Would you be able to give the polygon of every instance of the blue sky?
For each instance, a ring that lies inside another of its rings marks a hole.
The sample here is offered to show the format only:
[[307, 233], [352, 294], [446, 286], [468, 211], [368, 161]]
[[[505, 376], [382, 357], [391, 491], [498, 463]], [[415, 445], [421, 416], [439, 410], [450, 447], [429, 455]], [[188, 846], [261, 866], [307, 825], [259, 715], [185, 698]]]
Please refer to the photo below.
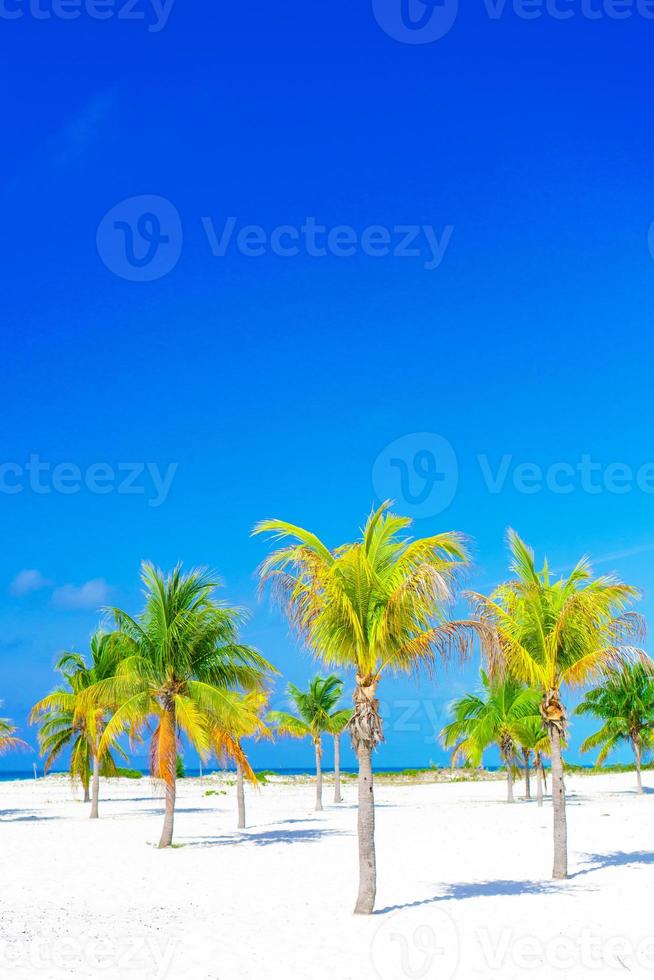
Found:
[[[647, 239], [654, 215], [651, 55], [654, 25], [637, 7], [573, 1], [526, 20], [517, 4], [466, 3], [443, 38], [424, 43], [400, 24], [399, 1], [217, 4], [204, 11], [175, 2], [164, 24], [143, 0], [128, 20], [122, 1], [99, 21], [88, 2], [68, 21], [46, 0], [38, 7], [7, 2], [20, 15], [2, 24], [5, 130], [12, 137], [2, 158], [3, 379], [0, 586], [0, 699], [28, 739], [28, 706], [53, 684], [52, 664], [61, 648], [84, 649], [105, 600], [138, 610], [138, 563], [208, 565], [221, 573], [226, 597], [253, 610], [245, 635], [295, 683], [304, 683], [314, 668], [267, 602], [258, 603], [253, 573], [266, 548], [248, 534], [257, 519], [276, 515], [313, 528], [332, 544], [351, 539], [378, 497], [394, 495], [420, 535], [456, 527], [474, 539], [475, 565], [468, 583], [483, 591], [505, 574], [504, 532], [510, 524], [561, 570], [586, 551], [645, 591], [641, 611], [651, 613], [654, 499], [651, 386], [654, 263]], [[389, 721], [378, 765], [418, 765], [445, 758], [430, 736], [448, 701], [475, 681], [475, 663], [427, 681], [388, 680], [381, 691]], [[286, 741], [252, 748], [257, 766], [310, 763], [310, 747]], [[411, 0], [410, 14], [439, 29], [456, 12], [451, 0], [433, 11]], [[33, 755], [4, 757], [3, 768], [31, 766]], [[222, 254], [213, 254], [230, 217], [234, 231]], [[325, 227], [312, 247], [304, 227]], [[426, 495], [433, 460], [439, 478]]]

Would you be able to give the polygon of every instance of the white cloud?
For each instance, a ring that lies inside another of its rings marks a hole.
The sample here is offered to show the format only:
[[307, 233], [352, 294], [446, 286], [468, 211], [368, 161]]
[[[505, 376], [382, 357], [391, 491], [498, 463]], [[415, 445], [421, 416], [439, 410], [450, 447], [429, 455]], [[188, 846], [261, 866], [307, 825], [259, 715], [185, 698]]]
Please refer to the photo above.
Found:
[[53, 583], [44, 577], [37, 569], [27, 569], [19, 572], [13, 580], [9, 590], [11, 595], [16, 596], [23, 596], [33, 592], [38, 591], [49, 586]]
[[64, 609], [95, 609], [106, 603], [112, 591], [105, 579], [97, 578], [86, 582], [79, 586], [68, 584], [54, 590], [52, 600], [55, 605]]

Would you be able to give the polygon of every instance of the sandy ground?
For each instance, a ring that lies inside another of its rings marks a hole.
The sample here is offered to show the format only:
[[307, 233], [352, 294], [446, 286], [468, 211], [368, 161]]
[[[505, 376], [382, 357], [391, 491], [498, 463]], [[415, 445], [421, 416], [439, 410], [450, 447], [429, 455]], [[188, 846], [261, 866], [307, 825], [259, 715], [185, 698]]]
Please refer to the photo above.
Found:
[[[163, 805], [148, 779], [102, 781], [101, 820], [91, 822], [65, 777], [0, 784], [0, 977], [21, 980], [61, 977], [226, 980], [369, 980], [512, 978], [646, 977], [654, 972], [654, 788], [637, 798], [629, 774], [568, 778], [571, 879], [561, 884], [548, 881], [551, 862], [551, 810], [526, 801], [507, 806], [502, 782], [377, 786], [378, 912], [368, 919], [352, 916], [357, 880], [355, 784], [345, 784], [345, 803], [315, 814], [311, 784], [270, 784], [248, 794], [248, 831], [236, 832], [234, 788], [217, 777], [184, 780], [179, 784], [176, 849], [157, 851]], [[204, 796], [206, 789], [222, 789], [225, 795]]]

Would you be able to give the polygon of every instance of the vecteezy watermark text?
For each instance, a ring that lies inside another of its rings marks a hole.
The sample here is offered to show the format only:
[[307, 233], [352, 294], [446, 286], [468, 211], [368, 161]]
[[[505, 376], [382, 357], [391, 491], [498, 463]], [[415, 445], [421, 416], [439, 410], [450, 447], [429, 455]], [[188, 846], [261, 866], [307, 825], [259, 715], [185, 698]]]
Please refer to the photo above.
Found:
[[[330, 257], [345, 259], [360, 255], [375, 259], [386, 258], [419, 260], [427, 272], [440, 268], [451, 241], [455, 226], [448, 224], [439, 229], [431, 224], [396, 223], [392, 225], [372, 224], [358, 228], [350, 224], [326, 224], [309, 215], [297, 224], [286, 223], [267, 227], [260, 224], [246, 223], [233, 216], [218, 220], [206, 215], [199, 218], [202, 232], [213, 258], [223, 258], [235, 253], [248, 258], [259, 258], [269, 254], [286, 260], [303, 255], [312, 259]], [[128, 281], [148, 282], [162, 278], [176, 266], [182, 252], [183, 236], [182, 222], [178, 211], [169, 200], [157, 195], [140, 195], [120, 201], [104, 215], [97, 228], [96, 243], [98, 253], [105, 266], [116, 275]]]
[[37, 495], [48, 495], [52, 494], [73, 495], [85, 490], [95, 495], [105, 495], [109, 494], [146, 496], [149, 507], [160, 507], [167, 498], [178, 468], [178, 463], [168, 464], [163, 470], [154, 462], [123, 462], [114, 466], [104, 462], [95, 462], [83, 468], [72, 462], [61, 462], [54, 464], [41, 459], [38, 454], [31, 454], [25, 462], [5, 461], [0, 462], [0, 494], [13, 495], [27, 491]]
[[[542, 494], [568, 495], [579, 492], [594, 496], [602, 494], [624, 495], [634, 492], [654, 496], [654, 461], [647, 460], [635, 466], [619, 461], [601, 462], [588, 453], [580, 453], [576, 459], [554, 461], [544, 464], [522, 460], [507, 452], [496, 458], [484, 453], [477, 453], [474, 458], [484, 491], [491, 495], [499, 495], [508, 490], [528, 496]], [[459, 485], [459, 461], [453, 446], [443, 436], [429, 432], [417, 432], [401, 437], [385, 447], [374, 462], [372, 476], [374, 490], [379, 499], [392, 499], [402, 503], [403, 513], [416, 518], [432, 517], [444, 511], [454, 499]]]
[[[497, 21], [510, 14], [521, 20], [532, 21], [548, 18], [558, 21], [567, 21], [574, 18], [596, 21], [603, 19], [621, 21], [635, 17], [654, 22], [654, 0], [481, 0], [481, 6], [490, 20]], [[377, 22], [386, 34], [395, 40], [409, 44], [428, 44], [439, 40], [449, 33], [458, 18], [459, 0], [372, 0], [373, 13]]]
[[127, 976], [137, 972], [140, 977], [146, 974], [154, 980], [162, 980], [170, 974], [171, 965], [178, 946], [178, 940], [170, 940], [164, 947], [156, 940], [150, 937], [126, 937], [120, 941], [107, 936], [83, 937], [45, 937], [0, 939], [0, 968], [2, 977], [10, 977], [14, 971], [30, 970], [30, 976], [51, 976], [54, 970], [82, 976], [101, 976], [107, 971], [112, 971], [111, 975]]
[[146, 22], [149, 33], [158, 33], [166, 26], [175, 0], [0, 0], [0, 20], [17, 20], [25, 17], [40, 21], [53, 20], [75, 20], [84, 16], [94, 20], [105, 20], [114, 19], [124, 21]]
[[302, 254], [314, 258], [330, 257], [347, 258], [360, 253], [368, 257], [423, 258], [423, 269], [430, 271], [437, 269], [442, 262], [454, 230], [452, 225], [446, 225], [440, 233], [431, 225], [419, 225], [399, 224], [388, 227], [378, 224], [367, 226], [360, 230], [348, 224], [329, 226], [319, 223], [316, 218], [310, 216], [300, 225], [283, 224], [268, 230], [260, 225], [250, 224], [238, 226], [238, 219], [231, 215], [219, 230], [210, 217], [202, 217], [202, 224], [213, 255], [217, 257], [225, 257], [230, 249], [249, 257], [260, 257], [268, 253], [285, 258], [292, 258]]

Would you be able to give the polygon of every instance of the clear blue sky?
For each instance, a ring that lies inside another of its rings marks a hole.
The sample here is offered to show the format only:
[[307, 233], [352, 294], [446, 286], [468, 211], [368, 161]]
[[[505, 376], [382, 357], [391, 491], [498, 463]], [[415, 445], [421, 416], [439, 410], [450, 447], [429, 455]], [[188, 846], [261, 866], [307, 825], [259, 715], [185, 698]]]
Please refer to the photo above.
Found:
[[[44, 18], [29, 11], [2, 24], [5, 153], [1, 156], [3, 373], [2, 488], [24, 481], [20, 493], [0, 492], [0, 697], [25, 736], [28, 706], [54, 683], [52, 665], [61, 648], [85, 649], [103, 600], [138, 610], [138, 562], [206, 564], [220, 571], [227, 597], [253, 610], [245, 635], [294, 682], [303, 684], [314, 668], [267, 602], [257, 603], [253, 573], [266, 545], [248, 537], [255, 520], [276, 515], [314, 528], [331, 544], [351, 539], [377, 496], [396, 493], [399, 509], [411, 513], [420, 483], [402, 498], [399, 457], [409, 469], [430, 459], [428, 433], [440, 434], [453, 448], [415, 532], [460, 528], [476, 542], [471, 586], [486, 590], [505, 574], [504, 530], [511, 525], [563, 570], [585, 551], [644, 589], [643, 612], [651, 613], [654, 496], [637, 485], [634, 472], [653, 460], [651, 392], [654, 265], [647, 243], [654, 206], [651, 62], [654, 22], [641, 17], [588, 19], [573, 2], [574, 17], [523, 19], [510, 4], [494, 19], [483, 2], [465, 4], [448, 34], [430, 44], [402, 43], [393, 36], [400, 0], [358, 3], [249, 0], [248, 4], [174, 5], [163, 30], [147, 30], [157, 19]], [[388, 680], [380, 691], [391, 715], [378, 765], [418, 765], [445, 758], [429, 737], [450, 698], [474, 682], [476, 664], [420, 683]], [[212, 254], [206, 226], [219, 234], [229, 216], [270, 233], [280, 226], [351, 226], [359, 243], [352, 256], [300, 254]], [[135, 481], [146, 493], [61, 493], [35, 490], [23, 468], [31, 455], [51, 465], [72, 463], [84, 477], [95, 463], [177, 465], [169, 492], [160, 506], [144, 474]], [[146, 224], [141, 258], [153, 233], [167, 234], [171, 268], [153, 279], [119, 253], [140, 206], [120, 203], [143, 195], [162, 227]], [[436, 269], [423, 237], [420, 257], [363, 254], [360, 236], [379, 225], [397, 245], [397, 225], [427, 226], [447, 245]], [[517, 465], [578, 464], [584, 454], [603, 467], [592, 479], [614, 484], [592, 494], [582, 476], [558, 471], [538, 491]], [[311, 761], [310, 746], [285, 742], [253, 748], [256, 765], [300, 766]], [[615, 462], [631, 466], [635, 477], [621, 494]], [[3, 768], [29, 767], [34, 756], [4, 757]], [[503, 456], [507, 479], [490, 492]], [[552, 478], [573, 489], [554, 493]]]

